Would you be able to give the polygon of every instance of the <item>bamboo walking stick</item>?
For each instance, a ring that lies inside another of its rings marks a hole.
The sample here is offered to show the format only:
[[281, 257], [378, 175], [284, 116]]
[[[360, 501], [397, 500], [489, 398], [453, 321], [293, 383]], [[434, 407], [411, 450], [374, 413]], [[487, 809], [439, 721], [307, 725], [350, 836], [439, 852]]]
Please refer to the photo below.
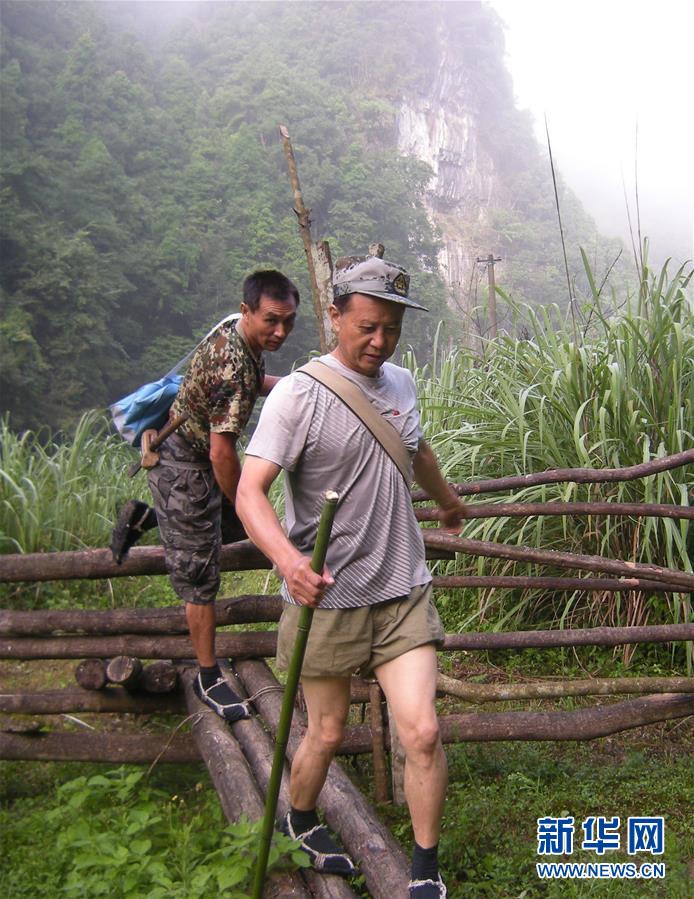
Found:
[[[267, 790], [258, 859], [256, 865], [252, 897], [256, 899], [262, 899], [268, 860], [275, 820], [276, 810], [296, 695], [314, 611], [313, 607], [303, 606], [300, 614], [296, 639], [289, 666], [277, 730], [272, 768]], [[334, 515], [339, 497], [334, 491], [326, 491], [311, 562], [311, 569], [318, 574], [322, 573], [327, 552]]]

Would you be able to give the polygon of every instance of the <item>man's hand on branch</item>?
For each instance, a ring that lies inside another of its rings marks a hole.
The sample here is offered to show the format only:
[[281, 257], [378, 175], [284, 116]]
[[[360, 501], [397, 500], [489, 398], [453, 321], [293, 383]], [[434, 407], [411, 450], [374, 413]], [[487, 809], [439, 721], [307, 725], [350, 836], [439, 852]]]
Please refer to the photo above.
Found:
[[455, 501], [449, 505], [439, 507], [439, 526], [444, 529], [450, 532], [457, 533], [460, 529], [461, 522], [468, 517], [468, 509], [467, 505], [456, 497]]
[[319, 604], [327, 588], [333, 584], [334, 580], [327, 566], [324, 567], [322, 575], [315, 573], [311, 567], [311, 558], [307, 556], [302, 556], [283, 568], [281, 572], [285, 580], [290, 594], [294, 600], [302, 605], [315, 607]]

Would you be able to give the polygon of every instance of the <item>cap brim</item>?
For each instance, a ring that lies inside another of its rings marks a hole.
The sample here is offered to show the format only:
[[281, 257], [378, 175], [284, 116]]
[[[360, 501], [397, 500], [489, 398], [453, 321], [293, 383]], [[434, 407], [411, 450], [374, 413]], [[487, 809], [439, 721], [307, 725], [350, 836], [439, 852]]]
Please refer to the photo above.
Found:
[[352, 292], [371, 296], [388, 301], [411, 308], [426, 311], [430, 311], [425, 307], [408, 298], [394, 293], [356, 289]]

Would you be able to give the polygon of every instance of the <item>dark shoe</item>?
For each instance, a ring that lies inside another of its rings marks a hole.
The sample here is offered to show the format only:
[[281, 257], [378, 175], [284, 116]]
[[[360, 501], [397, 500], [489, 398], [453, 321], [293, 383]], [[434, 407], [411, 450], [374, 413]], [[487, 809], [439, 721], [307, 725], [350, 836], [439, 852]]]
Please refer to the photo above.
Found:
[[115, 564], [120, 564], [127, 555], [129, 550], [137, 541], [145, 531], [157, 526], [156, 512], [145, 503], [137, 500], [130, 500], [121, 509], [115, 526], [112, 532], [110, 546]]
[[200, 672], [198, 673], [193, 684], [195, 692], [199, 699], [223, 719], [230, 723], [251, 717], [247, 702], [242, 701], [240, 697], [233, 691], [222, 677], [218, 678], [214, 684], [207, 689], [203, 688]]
[[296, 833], [293, 828], [291, 820], [291, 814], [289, 811], [280, 826], [280, 830], [292, 839], [300, 841], [301, 848], [308, 854], [313, 868], [324, 873], [335, 874], [350, 876], [358, 873], [357, 869], [351, 859], [343, 849], [333, 840], [325, 826], [320, 824], [302, 833]]
[[422, 880], [412, 880], [409, 884], [409, 893], [410, 899], [446, 899], [447, 895], [447, 890], [440, 873], [436, 881], [430, 879]]

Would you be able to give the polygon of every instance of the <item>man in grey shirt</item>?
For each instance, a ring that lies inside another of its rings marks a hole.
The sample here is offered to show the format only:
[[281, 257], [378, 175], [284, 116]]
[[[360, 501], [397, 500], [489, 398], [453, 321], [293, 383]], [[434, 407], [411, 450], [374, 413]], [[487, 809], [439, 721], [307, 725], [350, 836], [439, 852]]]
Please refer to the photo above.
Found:
[[[342, 735], [349, 707], [351, 674], [374, 674], [385, 691], [406, 756], [405, 789], [415, 836], [410, 897], [433, 899], [447, 895], [438, 867], [437, 851], [448, 772], [434, 705], [437, 672], [436, 649], [443, 641], [443, 628], [431, 598], [431, 577], [426, 567], [422, 534], [414, 516], [408, 483], [390, 456], [337, 394], [299, 370], [281, 381], [267, 400], [247, 452], [237, 494], [237, 511], [251, 539], [276, 565], [283, 578], [284, 609], [278, 636], [278, 665], [287, 668], [301, 605], [316, 607], [301, 675], [308, 712], [308, 730], [292, 764], [290, 787], [291, 807], [282, 829], [300, 840], [316, 869], [351, 875], [355, 866], [320, 823], [316, 811], [317, 799]], [[376, 411], [396, 429], [408, 453], [414, 478], [438, 504], [440, 525], [457, 531], [466, 508], [442, 476], [434, 455], [421, 434], [414, 381], [408, 371], [387, 362], [397, 347], [405, 308], [424, 308], [409, 298], [409, 277], [402, 267], [375, 257], [348, 257], [337, 261], [334, 276], [334, 305], [329, 309], [338, 347], [319, 361], [358, 386]], [[309, 566], [325, 489], [335, 490], [340, 497], [325, 569], [319, 576]], [[286, 535], [267, 497], [269, 488], [283, 468], [286, 473]]]

